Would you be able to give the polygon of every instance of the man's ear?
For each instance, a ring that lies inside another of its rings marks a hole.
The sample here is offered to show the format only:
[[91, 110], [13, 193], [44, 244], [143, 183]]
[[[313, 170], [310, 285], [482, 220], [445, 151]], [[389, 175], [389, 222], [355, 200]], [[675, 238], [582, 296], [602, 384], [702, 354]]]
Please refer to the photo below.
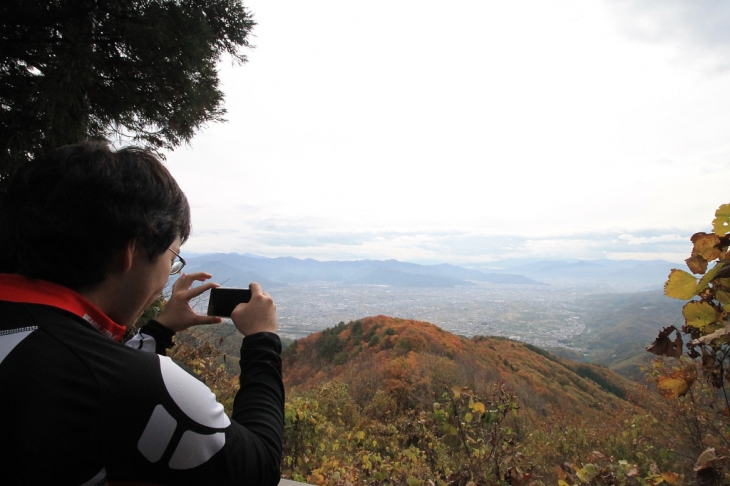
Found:
[[139, 239], [135, 238], [128, 241], [126, 245], [120, 250], [118, 263], [120, 264], [121, 270], [126, 272], [133, 266], [134, 258], [139, 256], [139, 252], [140, 248], [137, 244]]

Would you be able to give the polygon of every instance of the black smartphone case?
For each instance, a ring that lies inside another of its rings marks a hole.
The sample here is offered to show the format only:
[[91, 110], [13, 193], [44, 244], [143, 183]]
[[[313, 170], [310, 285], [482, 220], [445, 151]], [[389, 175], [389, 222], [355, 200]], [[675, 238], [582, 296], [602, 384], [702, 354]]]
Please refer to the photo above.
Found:
[[213, 288], [211, 291], [207, 311], [207, 315], [222, 317], [230, 317], [231, 313], [238, 304], [249, 302], [251, 298], [251, 293], [250, 289], [222, 288]]

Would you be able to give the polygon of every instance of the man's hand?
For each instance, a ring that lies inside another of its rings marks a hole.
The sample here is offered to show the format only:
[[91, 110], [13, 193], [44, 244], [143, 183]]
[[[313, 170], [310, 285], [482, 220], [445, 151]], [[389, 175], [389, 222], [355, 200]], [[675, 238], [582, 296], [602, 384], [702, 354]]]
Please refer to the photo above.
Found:
[[245, 336], [261, 332], [276, 332], [277, 326], [276, 307], [271, 297], [268, 293], [262, 292], [260, 285], [256, 283], [250, 283], [251, 299], [248, 303], [242, 303], [237, 306], [231, 314], [231, 318], [238, 330]]
[[204, 272], [198, 272], [190, 274], [182, 274], [175, 283], [172, 288], [172, 293], [170, 298], [160, 315], [155, 319], [163, 326], [173, 331], [178, 332], [195, 325], [222, 323], [222, 319], [217, 317], [197, 314], [190, 306], [189, 301], [214, 287], [219, 287], [219, 284], [212, 282], [208, 282], [196, 287], [190, 288], [194, 281], [203, 282], [213, 277], [212, 275]]

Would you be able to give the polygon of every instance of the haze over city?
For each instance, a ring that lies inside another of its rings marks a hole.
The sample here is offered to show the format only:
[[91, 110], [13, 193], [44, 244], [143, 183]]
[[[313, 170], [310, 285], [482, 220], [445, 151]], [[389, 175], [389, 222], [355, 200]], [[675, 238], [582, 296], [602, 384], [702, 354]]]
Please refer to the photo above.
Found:
[[650, 1], [458, 2], [447, 5], [430, 1], [368, 2], [269, 2], [247, 1], [257, 23], [247, 65], [220, 65], [229, 123], [210, 125], [192, 141], [192, 146], [168, 154], [166, 163], [187, 194], [193, 210], [194, 234], [183, 250], [189, 253], [233, 252], [327, 260], [394, 259], [424, 263], [471, 263], [513, 258], [596, 258], [680, 261], [690, 255], [690, 234], [709, 229], [716, 207], [728, 201], [730, 110], [730, 4], [710, 2]]

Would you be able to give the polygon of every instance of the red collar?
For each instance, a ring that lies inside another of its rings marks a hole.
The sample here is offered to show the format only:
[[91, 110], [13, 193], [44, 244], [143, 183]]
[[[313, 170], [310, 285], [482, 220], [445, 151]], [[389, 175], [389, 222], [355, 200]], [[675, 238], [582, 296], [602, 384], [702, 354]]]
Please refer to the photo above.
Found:
[[54, 283], [38, 279], [29, 279], [23, 276], [14, 274], [0, 274], [0, 301], [6, 301], [20, 303], [40, 304], [55, 307], [72, 313], [82, 318], [88, 322], [103, 334], [115, 340], [120, 342], [126, 331], [126, 327], [118, 325], [84, 297], [72, 290]]

